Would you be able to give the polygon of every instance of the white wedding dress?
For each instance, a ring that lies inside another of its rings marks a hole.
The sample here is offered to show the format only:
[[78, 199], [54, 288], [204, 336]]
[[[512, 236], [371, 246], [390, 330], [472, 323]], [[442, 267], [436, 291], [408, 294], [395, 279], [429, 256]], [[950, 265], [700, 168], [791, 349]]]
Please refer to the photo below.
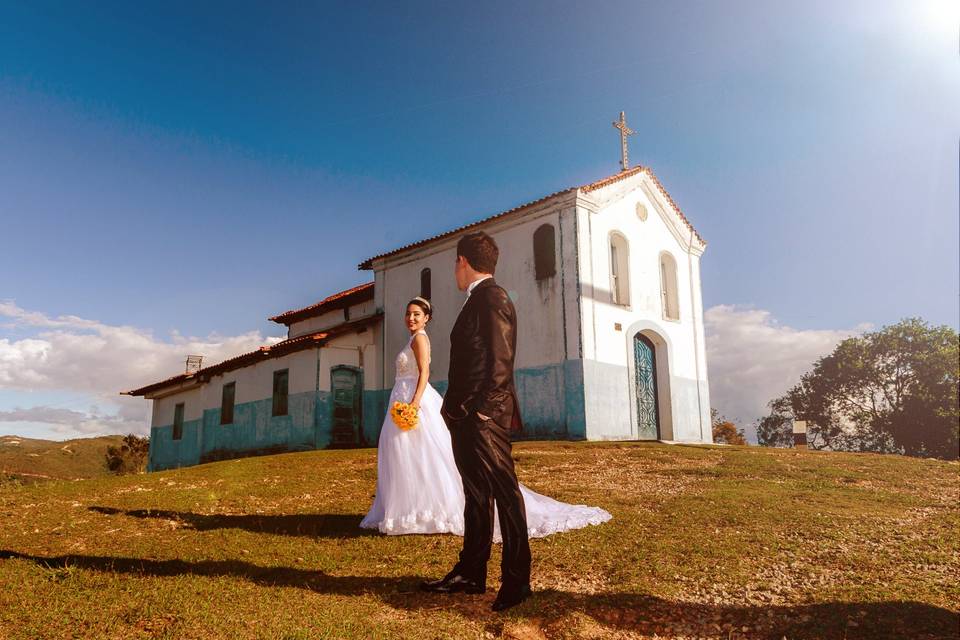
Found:
[[[376, 495], [372, 507], [359, 525], [391, 535], [449, 533], [464, 535], [464, 496], [462, 482], [454, 460], [450, 435], [440, 412], [443, 397], [428, 383], [421, 399], [417, 428], [405, 432], [397, 428], [388, 412], [382, 425], [378, 447]], [[603, 523], [612, 517], [602, 508], [562, 503], [519, 484], [524, 501], [529, 537], [543, 537], [555, 533]], [[396, 401], [411, 402], [416, 389], [420, 373], [411, 347], [414, 334], [396, 357], [396, 377], [389, 401], [389, 407]], [[495, 512], [493, 540], [501, 543], [498, 520]]]

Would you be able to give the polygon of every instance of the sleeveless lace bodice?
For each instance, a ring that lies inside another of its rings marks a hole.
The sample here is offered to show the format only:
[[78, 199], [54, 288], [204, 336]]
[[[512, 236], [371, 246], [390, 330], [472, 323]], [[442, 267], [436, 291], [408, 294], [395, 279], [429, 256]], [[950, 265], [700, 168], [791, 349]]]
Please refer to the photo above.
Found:
[[426, 335], [425, 331], [421, 330], [411, 336], [406, 345], [398, 354], [395, 361], [396, 369], [396, 379], [407, 378], [417, 379], [419, 376], [419, 370], [417, 364], [415, 355], [412, 349], [412, 341], [417, 334], [422, 334]]

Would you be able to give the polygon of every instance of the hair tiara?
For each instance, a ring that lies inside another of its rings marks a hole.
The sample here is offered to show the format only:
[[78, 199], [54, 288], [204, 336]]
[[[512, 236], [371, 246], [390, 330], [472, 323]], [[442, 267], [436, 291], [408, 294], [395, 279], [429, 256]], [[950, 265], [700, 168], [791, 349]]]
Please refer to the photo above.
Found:
[[422, 297], [418, 296], [413, 298], [413, 301], [417, 301], [421, 302], [425, 304], [428, 310], [428, 312], [432, 313], [432, 306], [430, 302], [426, 299]]

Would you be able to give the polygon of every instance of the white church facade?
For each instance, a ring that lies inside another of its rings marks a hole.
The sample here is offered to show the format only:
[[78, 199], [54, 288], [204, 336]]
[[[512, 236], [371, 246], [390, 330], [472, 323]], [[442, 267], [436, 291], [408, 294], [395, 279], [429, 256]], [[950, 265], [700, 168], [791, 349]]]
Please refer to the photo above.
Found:
[[375, 446], [393, 382], [393, 358], [409, 338], [403, 320], [406, 302], [418, 294], [430, 299], [436, 312], [428, 328], [434, 347], [430, 381], [442, 394], [446, 388], [448, 336], [465, 294], [456, 289], [453, 272], [457, 239], [467, 232], [482, 230], [493, 236], [501, 251], [495, 279], [508, 291], [518, 312], [518, 332], [515, 377], [527, 439], [712, 441], [699, 263], [706, 244], [648, 167], [635, 167], [587, 185], [566, 189], [471, 224], [365, 260], [359, 268], [373, 272], [373, 281], [331, 296], [313, 305], [271, 318], [288, 327], [287, 340], [221, 363], [124, 393], [154, 400], [149, 469], [161, 469], [246, 454], [337, 446]]

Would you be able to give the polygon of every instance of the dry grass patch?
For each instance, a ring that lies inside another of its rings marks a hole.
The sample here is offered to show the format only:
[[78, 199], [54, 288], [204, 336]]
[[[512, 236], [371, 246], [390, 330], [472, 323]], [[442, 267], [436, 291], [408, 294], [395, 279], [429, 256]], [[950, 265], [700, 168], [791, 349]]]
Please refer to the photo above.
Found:
[[326, 451], [249, 458], [143, 475], [0, 488], [0, 637], [7, 638], [703, 638], [956, 638], [958, 620], [960, 559], [957, 464], [885, 456], [635, 443], [522, 443], [514, 446], [521, 482], [564, 501], [603, 506], [615, 516], [610, 523], [532, 541], [535, 598], [501, 616], [488, 611], [498, 580], [498, 548], [491, 562], [490, 592], [482, 596], [440, 597], [418, 592], [418, 581], [442, 575], [454, 561], [461, 540], [453, 536], [382, 536], [357, 528], [376, 487], [374, 450]]

